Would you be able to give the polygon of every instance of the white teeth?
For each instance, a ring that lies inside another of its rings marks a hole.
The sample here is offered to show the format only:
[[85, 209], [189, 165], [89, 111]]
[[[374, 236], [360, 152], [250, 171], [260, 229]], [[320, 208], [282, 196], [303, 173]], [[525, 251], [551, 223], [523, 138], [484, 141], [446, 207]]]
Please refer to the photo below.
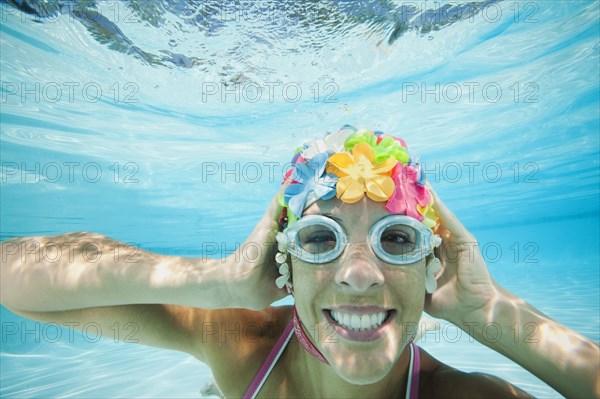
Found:
[[361, 323], [360, 319], [361, 317], [355, 314], [354, 313], [351, 317], [351, 321], [350, 325], [353, 329], [357, 329], [357, 330], [361, 328]]
[[340, 320], [344, 322], [342, 323], [350, 327], [351, 321], [350, 323], [351, 316], [348, 314], [342, 314], [342, 316]]
[[330, 314], [337, 323], [350, 330], [361, 331], [373, 329], [381, 325], [387, 316], [387, 312], [383, 312], [359, 315], [359, 314], [348, 313], [331, 310]]
[[368, 329], [371, 325], [371, 319], [369, 315], [362, 315], [361, 318], [361, 328], [364, 329]]
[[377, 325], [378, 319], [377, 315], [375, 314], [371, 314], [370, 317], [370, 321], [371, 325]]

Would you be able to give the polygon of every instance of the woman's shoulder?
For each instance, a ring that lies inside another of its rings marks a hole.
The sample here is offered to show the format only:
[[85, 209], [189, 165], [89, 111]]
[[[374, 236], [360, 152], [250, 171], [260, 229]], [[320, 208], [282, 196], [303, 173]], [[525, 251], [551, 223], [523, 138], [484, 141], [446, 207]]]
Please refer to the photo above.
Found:
[[255, 346], [263, 342], [267, 343], [278, 338], [292, 318], [292, 306], [272, 306], [259, 311], [238, 308], [218, 309], [211, 310], [189, 307], [165, 305], [175, 325], [182, 325], [194, 335], [195, 347], [205, 352], [215, 348], [221, 352], [229, 347], [236, 347], [251, 344]]
[[476, 372], [468, 373], [452, 367], [438, 360], [422, 349], [420, 349], [421, 357], [421, 364], [419, 388], [419, 396], [422, 398], [488, 398], [492, 397], [515, 398], [531, 398], [529, 394], [506, 381], [494, 376], [483, 373]]
[[203, 313], [202, 322], [196, 326], [196, 346], [202, 350], [202, 359], [210, 368], [219, 386], [227, 396], [241, 396], [240, 388], [248, 385], [275, 344], [292, 317], [292, 306], [270, 307], [260, 311], [255, 311], [244, 309], [231, 309], [213, 310]]
[[242, 396], [240, 389], [248, 385], [289, 322], [292, 318], [292, 306], [269, 307], [259, 311], [237, 308], [211, 310], [177, 305], [161, 305], [164, 309], [165, 326], [159, 333], [163, 335], [171, 335], [173, 331], [184, 330], [190, 343], [185, 345], [185, 351], [209, 366], [218, 385], [226, 396]]

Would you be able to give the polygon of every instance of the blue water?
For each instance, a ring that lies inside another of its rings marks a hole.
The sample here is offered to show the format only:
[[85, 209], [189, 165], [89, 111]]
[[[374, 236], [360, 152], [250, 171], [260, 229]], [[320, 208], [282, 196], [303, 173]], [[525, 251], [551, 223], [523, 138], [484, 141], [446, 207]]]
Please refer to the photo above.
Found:
[[[0, 239], [18, 236], [49, 235], [73, 231], [95, 231], [160, 253], [189, 256], [223, 256], [245, 239], [275, 193], [294, 145], [325, 130], [334, 130], [347, 123], [402, 135], [422, 159], [429, 179], [446, 203], [478, 238], [494, 279], [551, 317], [596, 341], [600, 340], [599, 22], [597, 1], [485, 2], [476, 7], [452, 2], [456, 14], [428, 12], [443, 9], [438, 2], [325, 2], [299, 9], [293, 2], [264, 2], [243, 5], [176, 1], [132, 2], [91, 2], [84, 10], [74, 2], [31, 2], [28, 13], [1, 2], [1, 60]], [[0, 396], [5, 397], [198, 397], [211, 376], [208, 368], [187, 355], [110, 340], [97, 340], [92, 325], [85, 336], [23, 319], [1, 308]], [[538, 397], [561, 396], [514, 363], [448, 329], [426, 335], [420, 344], [440, 359], [463, 370], [489, 372], [513, 382]]]

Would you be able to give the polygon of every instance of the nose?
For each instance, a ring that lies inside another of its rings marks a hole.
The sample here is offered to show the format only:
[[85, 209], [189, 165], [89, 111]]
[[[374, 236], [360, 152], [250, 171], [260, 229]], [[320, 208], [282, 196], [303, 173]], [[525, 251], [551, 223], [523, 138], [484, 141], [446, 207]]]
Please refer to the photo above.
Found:
[[339, 285], [358, 293], [363, 293], [372, 287], [384, 285], [384, 276], [378, 265], [374, 254], [370, 253], [370, 248], [366, 245], [351, 244], [347, 247], [343, 255], [335, 275], [335, 282]]

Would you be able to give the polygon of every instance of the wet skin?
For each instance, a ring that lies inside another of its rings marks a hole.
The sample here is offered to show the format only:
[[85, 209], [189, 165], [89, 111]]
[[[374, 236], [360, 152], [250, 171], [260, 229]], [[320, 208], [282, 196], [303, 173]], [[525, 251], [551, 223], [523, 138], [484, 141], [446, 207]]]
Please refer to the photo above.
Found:
[[[349, 383], [362, 385], [375, 383], [385, 377], [398, 361], [419, 320], [423, 310], [425, 294], [425, 275], [426, 257], [409, 265], [393, 265], [378, 259], [368, 243], [368, 234], [372, 224], [389, 214], [384, 208], [385, 204], [372, 202], [366, 198], [355, 204], [344, 203], [336, 199], [315, 202], [305, 211], [304, 216], [320, 214], [332, 218], [342, 225], [348, 236], [349, 244], [339, 258], [325, 264], [310, 264], [294, 258], [292, 262], [292, 276], [297, 310], [307, 333], [315, 345], [323, 354], [338, 375]], [[361, 331], [354, 331], [338, 324], [332, 316], [331, 310], [345, 313], [363, 315], [386, 313], [381, 325]]]

